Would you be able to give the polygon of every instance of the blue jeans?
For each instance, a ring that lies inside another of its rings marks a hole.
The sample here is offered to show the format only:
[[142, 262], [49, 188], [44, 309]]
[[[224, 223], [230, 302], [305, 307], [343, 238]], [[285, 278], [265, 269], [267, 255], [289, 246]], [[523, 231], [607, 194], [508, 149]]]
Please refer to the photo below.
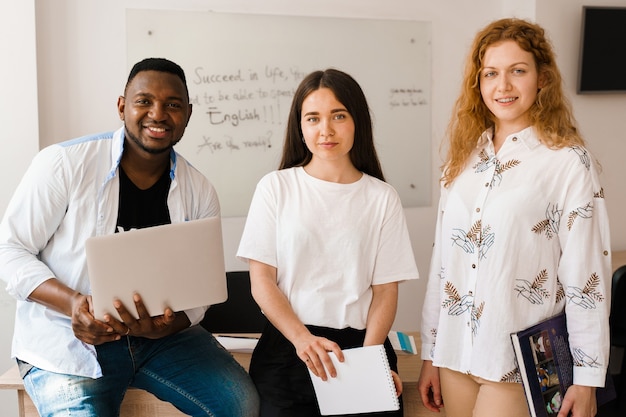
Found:
[[33, 367], [24, 378], [24, 386], [36, 406], [41, 417], [118, 417], [122, 400], [128, 387], [140, 388], [171, 404], [184, 413], [191, 416], [236, 417], [253, 417], [259, 414], [259, 397], [249, 375], [217, 341], [212, 335], [200, 326], [194, 326], [178, 333], [158, 340], [135, 337], [123, 337], [118, 341], [96, 346], [98, 358], [104, 375], [99, 379], [53, 373]]

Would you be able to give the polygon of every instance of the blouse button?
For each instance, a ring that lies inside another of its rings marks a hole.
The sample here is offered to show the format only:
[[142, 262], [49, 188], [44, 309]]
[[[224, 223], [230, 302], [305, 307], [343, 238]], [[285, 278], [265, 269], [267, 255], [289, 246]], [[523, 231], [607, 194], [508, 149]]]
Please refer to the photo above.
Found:
[[472, 264], [471, 268], [472, 267], [474, 270], [476, 268], [476, 264]]
[[485, 187], [489, 187], [489, 183], [485, 183]]
[[513, 137], [512, 140], [512, 141], [516, 142], [517, 141], [517, 137]]
[[476, 212], [479, 213], [481, 209], [480, 208], [476, 208]]
[[609, 253], [609, 252], [605, 250], [603, 253], [606, 257]]

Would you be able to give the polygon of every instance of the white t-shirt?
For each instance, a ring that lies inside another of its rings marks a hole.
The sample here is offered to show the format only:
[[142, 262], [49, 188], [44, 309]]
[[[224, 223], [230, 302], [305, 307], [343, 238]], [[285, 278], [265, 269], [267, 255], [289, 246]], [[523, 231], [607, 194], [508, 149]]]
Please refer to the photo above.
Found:
[[365, 174], [355, 183], [341, 184], [320, 180], [307, 174], [302, 167], [269, 172], [257, 185], [237, 255], [242, 260], [252, 259], [276, 267], [278, 286], [288, 298], [294, 311], [303, 323], [339, 329], [350, 327], [364, 330], [372, 297], [372, 285], [419, 278], [401, 203], [396, 191], [389, 184]]

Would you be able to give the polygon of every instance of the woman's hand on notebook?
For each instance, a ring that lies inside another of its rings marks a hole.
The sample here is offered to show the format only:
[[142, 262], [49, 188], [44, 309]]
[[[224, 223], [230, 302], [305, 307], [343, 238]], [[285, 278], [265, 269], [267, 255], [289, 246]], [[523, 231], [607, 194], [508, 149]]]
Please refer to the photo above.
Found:
[[334, 352], [340, 362], [343, 362], [344, 358], [343, 354], [338, 344], [326, 338], [316, 336], [309, 333], [306, 337], [300, 339], [295, 345], [298, 356], [301, 358], [309, 370], [315, 375], [325, 381], [329, 375], [334, 378], [337, 375], [336, 370], [328, 353], [330, 351]]

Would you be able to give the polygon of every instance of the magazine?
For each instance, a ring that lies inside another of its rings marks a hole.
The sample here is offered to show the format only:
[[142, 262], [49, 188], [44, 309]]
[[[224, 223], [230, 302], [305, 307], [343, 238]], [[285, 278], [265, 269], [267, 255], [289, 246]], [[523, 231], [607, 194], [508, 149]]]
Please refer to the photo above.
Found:
[[[511, 334], [511, 338], [519, 368], [530, 412], [532, 417], [547, 417], [556, 416], [560, 409], [562, 400], [568, 387], [573, 384], [573, 361], [569, 345], [565, 314], [561, 313], [527, 329]], [[607, 379], [604, 388], [597, 388], [596, 395], [598, 406], [617, 398], [612, 378], [607, 371]]]

